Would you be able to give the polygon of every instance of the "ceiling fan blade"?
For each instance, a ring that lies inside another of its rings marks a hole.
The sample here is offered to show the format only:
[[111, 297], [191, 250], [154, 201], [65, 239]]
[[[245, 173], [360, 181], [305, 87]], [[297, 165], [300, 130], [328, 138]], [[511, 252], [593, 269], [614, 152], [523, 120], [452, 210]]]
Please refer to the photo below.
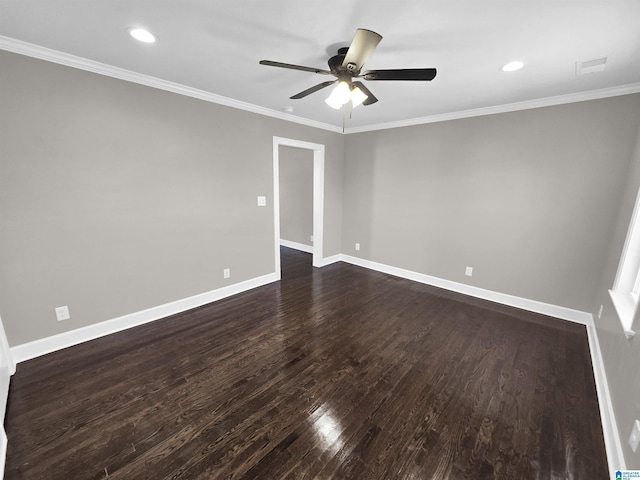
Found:
[[298, 70], [310, 72], [314, 73], [331, 75], [332, 73], [327, 70], [310, 67], [296, 65], [266, 60], [261, 60], [259, 63], [262, 65], [272, 66], [277, 67]]
[[327, 81], [305, 90], [289, 98], [292, 99], [300, 99], [305, 97], [310, 94], [320, 90], [329, 86], [337, 82], [337, 80], [332, 80], [334, 81]]
[[374, 103], [378, 101], [378, 100], [365, 86], [362, 82], [356, 81], [352, 84], [357, 87], [366, 95], [367, 95], [367, 99], [362, 102], [363, 105], [369, 105]]
[[362, 67], [383, 37], [377, 33], [370, 30], [362, 29], [357, 29], [350, 46], [346, 54], [342, 66], [353, 72], [358, 72]]
[[402, 69], [380, 70], [372, 70], [364, 72], [361, 76], [367, 80], [393, 80], [416, 81], [431, 81], [436, 76], [437, 70], [434, 68], [424, 68], [422, 69]]

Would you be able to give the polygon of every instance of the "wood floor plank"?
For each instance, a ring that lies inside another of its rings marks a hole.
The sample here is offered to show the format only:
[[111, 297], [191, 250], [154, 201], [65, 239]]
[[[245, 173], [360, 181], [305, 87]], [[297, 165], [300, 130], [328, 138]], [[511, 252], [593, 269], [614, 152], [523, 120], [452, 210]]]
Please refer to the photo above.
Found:
[[282, 248], [283, 280], [177, 315], [21, 363], [12, 379], [6, 425], [9, 442], [5, 478], [10, 479], [303, 479], [400, 479], [473, 480], [574, 478], [578, 479], [607, 478], [607, 463], [585, 327], [340, 263], [313, 269], [310, 254]]

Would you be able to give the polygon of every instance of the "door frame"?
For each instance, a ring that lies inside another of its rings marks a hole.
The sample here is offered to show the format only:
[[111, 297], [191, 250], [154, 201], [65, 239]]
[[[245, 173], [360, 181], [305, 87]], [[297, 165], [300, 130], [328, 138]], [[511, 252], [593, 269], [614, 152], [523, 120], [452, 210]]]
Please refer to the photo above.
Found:
[[280, 250], [280, 198], [279, 165], [279, 146], [287, 146], [309, 150], [313, 151], [313, 259], [312, 263], [314, 267], [323, 267], [323, 241], [324, 219], [324, 181], [325, 159], [325, 145], [312, 143], [288, 138], [273, 136], [273, 162], [274, 216], [275, 272], [278, 278], [281, 279]]

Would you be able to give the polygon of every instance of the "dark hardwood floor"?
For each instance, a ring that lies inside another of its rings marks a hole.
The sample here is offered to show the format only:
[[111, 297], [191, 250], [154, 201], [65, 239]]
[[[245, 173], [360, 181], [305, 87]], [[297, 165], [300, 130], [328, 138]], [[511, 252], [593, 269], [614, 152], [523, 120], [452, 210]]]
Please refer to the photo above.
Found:
[[357, 479], [474, 479], [607, 479], [608, 473], [586, 331], [583, 326], [479, 300], [342, 263], [314, 270], [309, 255], [283, 248], [283, 280], [218, 302], [19, 364], [11, 385], [6, 427], [9, 443], [5, 478], [10, 479]]

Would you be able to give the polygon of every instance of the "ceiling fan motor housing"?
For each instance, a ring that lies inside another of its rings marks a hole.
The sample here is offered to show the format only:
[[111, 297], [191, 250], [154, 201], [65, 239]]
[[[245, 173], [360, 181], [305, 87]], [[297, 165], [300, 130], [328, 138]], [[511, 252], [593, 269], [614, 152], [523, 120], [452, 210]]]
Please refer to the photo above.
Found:
[[[328, 65], [332, 73], [339, 75], [339, 74], [344, 73], [345, 69], [343, 66], [343, 62], [345, 57], [345, 53], [341, 54], [340, 50], [339, 53], [328, 60]], [[340, 49], [341, 51], [345, 49]]]
[[338, 76], [346, 73], [354, 76], [359, 73], [358, 65], [354, 62], [350, 62], [345, 65], [344, 64], [345, 57], [349, 49], [348, 47], [338, 49], [338, 54], [332, 57], [328, 60], [328, 64], [330, 69], [332, 73]]

